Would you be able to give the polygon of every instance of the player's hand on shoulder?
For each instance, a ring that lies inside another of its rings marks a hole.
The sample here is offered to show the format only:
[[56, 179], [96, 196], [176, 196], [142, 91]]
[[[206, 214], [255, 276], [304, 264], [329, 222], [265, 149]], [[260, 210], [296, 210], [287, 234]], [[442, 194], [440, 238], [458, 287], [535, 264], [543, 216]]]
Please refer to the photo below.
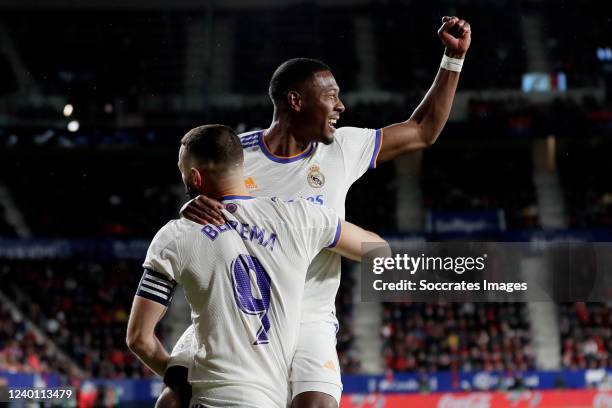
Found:
[[446, 48], [446, 55], [455, 58], [463, 58], [470, 46], [471, 42], [471, 28], [469, 23], [463, 19], [453, 16], [444, 16], [442, 19], [442, 24], [438, 31], [438, 35], [442, 42]]
[[189, 201], [181, 208], [180, 213], [181, 216], [189, 220], [202, 225], [211, 224], [220, 225], [226, 222], [221, 212], [223, 205], [218, 201], [202, 195], [199, 196]]

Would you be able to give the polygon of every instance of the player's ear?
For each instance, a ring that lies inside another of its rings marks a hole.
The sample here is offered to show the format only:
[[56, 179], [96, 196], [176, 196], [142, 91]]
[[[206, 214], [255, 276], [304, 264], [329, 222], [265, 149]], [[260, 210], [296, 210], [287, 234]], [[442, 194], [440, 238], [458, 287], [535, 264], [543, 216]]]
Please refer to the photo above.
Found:
[[204, 182], [204, 177], [202, 173], [196, 168], [191, 167], [190, 172], [190, 176], [192, 185], [198, 190], [201, 188]]
[[287, 95], [287, 101], [289, 106], [292, 111], [298, 112], [301, 110], [302, 100], [300, 93], [296, 91], [289, 91]]

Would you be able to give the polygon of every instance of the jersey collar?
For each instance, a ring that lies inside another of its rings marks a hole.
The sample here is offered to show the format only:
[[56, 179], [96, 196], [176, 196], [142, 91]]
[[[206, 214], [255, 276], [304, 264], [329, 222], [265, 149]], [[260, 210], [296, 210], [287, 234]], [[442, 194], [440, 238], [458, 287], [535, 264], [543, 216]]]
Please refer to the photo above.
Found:
[[313, 152], [316, 144], [311, 142], [307, 148], [302, 152], [296, 155], [292, 156], [278, 156], [273, 154], [268, 148], [264, 141], [264, 132], [263, 130], [259, 132], [258, 138], [258, 142], [261, 150], [267, 158], [277, 163], [283, 163], [281, 164], [291, 163], [302, 159], [309, 156]]
[[219, 201], [236, 200], [248, 200], [253, 199], [256, 197], [249, 195], [227, 195], [219, 198]]

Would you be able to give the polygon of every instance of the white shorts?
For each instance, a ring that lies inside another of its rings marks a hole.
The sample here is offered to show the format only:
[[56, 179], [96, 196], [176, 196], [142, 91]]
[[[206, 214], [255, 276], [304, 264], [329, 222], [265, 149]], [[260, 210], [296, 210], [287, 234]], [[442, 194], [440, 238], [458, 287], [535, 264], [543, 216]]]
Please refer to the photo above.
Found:
[[237, 384], [221, 386], [213, 385], [212, 388], [205, 385], [198, 385], [197, 383], [193, 385], [193, 394], [189, 406], [192, 408], [255, 408], [287, 408], [291, 405], [287, 400], [288, 388], [282, 396], [278, 395], [269, 395], [257, 387], [245, 386], [241, 384]]
[[[291, 366], [290, 382], [291, 386], [292, 399], [301, 393], [310, 391], [321, 392], [332, 396], [337, 402], [339, 407], [342, 387], [339, 362], [336, 350], [336, 325], [330, 322], [312, 322], [304, 323], [300, 326], [297, 346]], [[173, 349], [168, 363], [168, 367], [177, 365], [190, 368], [196, 348], [194, 329], [191, 325], [179, 339]]]
[[311, 322], [301, 324], [296, 351], [292, 362], [290, 378], [292, 394], [292, 399], [302, 392], [313, 391], [321, 392], [332, 396], [337, 402], [339, 407], [342, 388], [340, 368], [336, 348], [336, 325], [328, 322]]
[[167, 367], [176, 366], [181, 366], [190, 369], [197, 346], [195, 337], [194, 326], [190, 325], [181, 336], [175, 345], [170, 355], [167, 365]]

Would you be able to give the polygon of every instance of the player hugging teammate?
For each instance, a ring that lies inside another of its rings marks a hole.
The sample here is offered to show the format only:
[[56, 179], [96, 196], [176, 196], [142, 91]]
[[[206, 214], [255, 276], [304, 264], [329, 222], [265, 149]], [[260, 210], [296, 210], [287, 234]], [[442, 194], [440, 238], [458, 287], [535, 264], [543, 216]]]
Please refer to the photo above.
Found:
[[[391, 160], [406, 153], [424, 148], [435, 142], [448, 119], [464, 58], [471, 41], [470, 24], [456, 17], [444, 17], [438, 35], [446, 47], [440, 68], [430, 89], [408, 120], [379, 129], [335, 128], [345, 108], [340, 98], [340, 90], [329, 67], [320, 61], [302, 58], [287, 61], [278, 67], [270, 80], [269, 93], [274, 105], [273, 119], [268, 129], [240, 135], [240, 147], [244, 157], [244, 172], [240, 184], [256, 197], [279, 197], [275, 205], [294, 209], [304, 217], [313, 212], [323, 211], [329, 220], [331, 216], [324, 207], [330, 208], [343, 219], [346, 194], [351, 185], [379, 161]], [[286, 351], [293, 343], [291, 365], [285, 368], [279, 359], [276, 365], [262, 365], [268, 370], [280, 370], [274, 373], [260, 371], [248, 373], [248, 380], [255, 382], [268, 376], [289, 375], [276, 389], [289, 397], [280, 407], [289, 404], [293, 407], [338, 407], [342, 388], [339, 365], [335, 347], [338, 324], [335, 314], [335, 299], [340, 279], [340, 255], [323, 249], [311, 259], [304, 277], [299, 274], [294, 278], [303, 285], [303, 293], [296, 290], [293, 302], [299, 301], [299, 319], [294, 336], [282, 334], [286, 340], [279, 348]], [[227, 222], [241, 212], [230, 214], [227, 205], [243, 210], [250, 209], [250, 199], [223, 197], [227, 192], [195, 188], [198, 182], [207, 185], [206, 167], [197, 172], [183, 168], [183, 179], [192, 193], [203, 193], [185, 207], [181, 215], [196, 223], [180, 220], [169, 230], [188, 225], [193, 227], [192, 239], [209, 243], [213, 258], [223, 256], [195, 223], [232, 230], [219, 236], [216, 240], [232, 239], [236, 245], [259, 247], [259, 239], [252, 240], [253, 228], [243, 227], [238, 219], [235, 226]], [[165, 381], [169, 386], [157, 402], [161, 406], [169, 406], [173, 403], [187, 404], [194, 385], [194, 402], [200, 386], [196, 374], [208, 353], [216, 353], [221, 344], [208, 344], [210, 333], [202, 331], [201, 323], [195, 323], [182, 335], [169, 358], [155, 370], [161, 375], [166, 371]], [[221, 263], [214, 267], [240, 270], [240, 277], [254, 279], [259, 293], [241, 292], [234, 282], [234, 298], [223, 301], [240, 305], [240, 314], [234, 309], [232, 318], [243, 322], [246, 328], [254, 316], [259, 325], [257, 335], [264, 333], [271, 342], [275, 325], [269, 316], [273, 308], [266, 294], [274, 292], [269, 284], [274, 282], [266, 265], [244, 258], [228, 265]], [[224, 405], [204, 404], [208, 406], [235, 406], [268, 407], [277, 405], [262, 405], [245, 395], [247, 403]], [[226, 369], [216, 365], [210, 372], [198, 371], [204, 378], [219, 375]], [[165, 275], [171, 282], [156, 282], [169, 291], [178, 277], [169, 272]], [[263, 348], [235, 332], [256, 355]], [[263, 251], [266, 254], [280, 253], [281, 240], [278, 234], [272, 251]], [[293, 259], [294, 265], [302, 265], [310, 252], [304, 249], [299, 252], [305, 259]], [[173, 261], [164, 259], [157, 267], [172, 266]], [[281, 210], [269, 208], [268, 221]], [[170, 254], [172, 250], [155, 245], [162, 254]], [[305, 198], [317, 204], [306, 207], [300, 198]], [[310, 244], [315, 247], [322, 242], [311, 239]], [[155, 273], [154, 264], [144, 263]], [[241, 359], [232, 360], [237, 368]], [[259, 230], [265, 223], [256, 223]], [[377, 236], [364, 233], [369, 238]], [[207, 343], [209, 348], [201, 349]]]

